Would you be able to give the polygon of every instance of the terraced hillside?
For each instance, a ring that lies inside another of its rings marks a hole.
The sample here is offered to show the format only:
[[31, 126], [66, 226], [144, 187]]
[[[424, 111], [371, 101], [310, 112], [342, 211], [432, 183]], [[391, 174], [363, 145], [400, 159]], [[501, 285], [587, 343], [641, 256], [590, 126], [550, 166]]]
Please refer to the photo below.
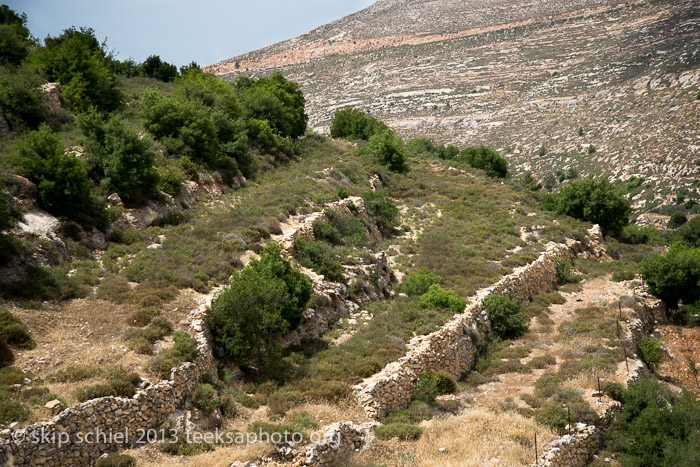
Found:
[[646, 179], [635, 193], [635, 208], [646, 211], [671, 202], [678, 190], [695, 192], [692, 182], [699, 172], [700, 124], [696, 117], [700, 103], [700, 5], [692, 0], [623, 2], [588, 1], [512, 3], [494, 0], [481, 2], [381, 0], [369, 8], [294, 39], [210, 66], [210, 70], [230, 80], [239, 74], [264, 75], [279, 70], [303, 86], [311, 125], [325, 131], [335, 110], [350, 105], [366, 109], [406, 135], [424, 135], [460, 145], [487, 143], [508, 154], [517, 171], [531, 170], [542, 179], [556, 169], [572, 168], [581, 173], [602, 173], [621, 181], [637, 175]]

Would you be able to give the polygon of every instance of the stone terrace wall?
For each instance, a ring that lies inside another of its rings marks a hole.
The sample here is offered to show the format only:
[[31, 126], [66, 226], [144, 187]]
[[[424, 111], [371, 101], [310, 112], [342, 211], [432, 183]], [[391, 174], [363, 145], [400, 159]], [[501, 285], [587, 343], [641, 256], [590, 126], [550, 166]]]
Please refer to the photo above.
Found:
[[233, 462], [230, 467], [318, 467], [332, 465], [342, 461], [353, 452], [360, 449], [365, 443], [370, 435], [373, 423], [359, 425], [352, 422], [337, 422], [326, 426], [322, 439], [302, 450], [297, 450], [294, 446], [282, 443], [276, 446], [277, 452], [273, 457], [263, 458], [256, 461], [239, 462]]
[[572, 241], [568, 244], [549, 243], [538, 259], [527, 265], [517, 269], [492, 286], [482, 290], [474, 297], [463, 313], [456, 316], [441, 329], [430, 334], [413, 340], [408, 353], [398, 360], [389, 364], [380, 372], [366, 379], [355, 387], [356, 399], [370, 418], [381, 419], [387, 412], [404, 408], [416, 393], [418, 378], [425, 373], [435, 371], [445, 371], [456, 379], [472, 367], [476, 360], [479, 346], [490, 331], [489, 320], [481, 306], [482, 299], [491, 294], [501, 295], [512, 294], [524, 300], [541, 291], [549, 290], [557, 282], [557, 261], [581, 250], [582, 246], [579, 242]]
[[600, 446], [602, 432], [596, 427], [592, 425], [579, 424], [574, 425], [574, 433], [571, 435], [566, 435], [552, 442], [545, 448], [545, 452], [538, 460], [534, 467], [577, 467], [586, 465], [588, 461], [597, 451]]
[[[173, 369], [169, 380], [163, 380], [138, 391], [132, 398], [114, 397], [99, 398], [75, 405], [52, 418], [14, 431], [4, 430], [0, 434], [0, 466], [76, 466], [89, 465], [102, 454], [124, 445], [126, 441], [137, 442], [142, 434], [139, 430], [147, 430], [157, 425], [185, 401], [203, 374], [215, 374], [215, 367], [211, 349], [210, 336], [202, 318], [209, 304], [205, 302], [192, 312], [188, 318], [191, 323], [189, 331], [197, 339], [200, 355], [196, 360]], [[107, 436], [96, 442], [87, 442], [87, 432], [93, 435], [100, 433]]]

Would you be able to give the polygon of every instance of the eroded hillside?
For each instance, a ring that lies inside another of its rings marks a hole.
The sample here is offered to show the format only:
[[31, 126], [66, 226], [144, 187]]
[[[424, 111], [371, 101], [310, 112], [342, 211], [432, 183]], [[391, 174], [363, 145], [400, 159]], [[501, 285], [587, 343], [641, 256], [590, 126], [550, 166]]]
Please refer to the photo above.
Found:
[[699, 89], [700, 6], [695, 2], [580, 2], [558, 3], [531, 2], [521, 8], [501, 2], [480, 2], [476, 7], [462, 2], [377, 2], [374, 6], [300, 37], [211, 66], [210, 70], [229, 79], [241, 74], [261, 75], [280, 70], [298, 82], [310, 97], [307, 104], [311, 125], [321, 130], [327, 129], [334, 111], [345, 106], [361, 106], [407, 136], [424, 135], [460, 145], [489, 144], [508, 154], [517, 170], [533, 170], [541, 179], [556, 169], [601, 174], [623, 181], [635, 175], [645, 178], [641, 193], [635, 193], [635, 207], [646, 211], [670, 202], [677, 190], [690, 189], [699, 169], [697, 163], [700, 138], [697, 118]]

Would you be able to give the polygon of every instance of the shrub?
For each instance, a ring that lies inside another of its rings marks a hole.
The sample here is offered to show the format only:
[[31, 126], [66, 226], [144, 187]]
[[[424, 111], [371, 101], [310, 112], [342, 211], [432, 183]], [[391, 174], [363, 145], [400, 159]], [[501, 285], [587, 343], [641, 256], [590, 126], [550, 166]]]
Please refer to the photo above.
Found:
[[441, 372], [430, 372], [420, 376], [418, 383], [418, 391], [414, 399], [429, 405], [434, 405], [436, 397], [439, 395], [451, 393], [455, 391], [456, 385], [453, 379], [448, 374]]
[[538, 410], [535, 416], [535, 422], [541, 425], [552, 429], [562, 434], [568, 424], [568, 410], [555, 403], [549, 403]]
[[164, 82], [172, 82], [178, 75], [178, 71], [176, 66], [161, 60], [161, 58], [157, 55], [151, 55], [145, 60], [141, 66], [141, 70], [144, 76], [154, 78]]
[[323, 240], [335, 245], [349, 244], [350, 245], [362, 245], [366, 239], [366, 226], [361, 220], [353, 215], [348, 215], [332, 209], [325, 209], [323, 218], [315, 220], [312, 225], [314, 236], [317, 240]]
[[631, 384], [622, 394], [623, 409], [616, 415], [614, 427], [608, 434], [608, 448], [619, 455], [624, 465], [659, 466], [697, 465], [697, 453], [700, 425], [700, 405], [690, 393], [686, 392], [676, 399], [671, 398], [657, 382], [649, 379], [642, 379]]
[[445, 160], [452, 160], [457, 158], [460, 152], [456, 146], [452, 145], [442, 146], [438, 149], [438, 158]]
[[421, 427], [416, 425], [403, 423], [395, 423], [387, 425], [379, 425], [374, 428], [374, 432], [377, 438], [384, 440], [387, 440], [395, 438], [406, 441], [410, 441], [419, 439], [423, 433], [424, 429]]
[[370, 218], [374, 221], [381, 233], [385, 236], [389, 236], [393, 235], [395, 229], [398, 224], [399, 211], [394, 202], [388, 198], [386, 191], [381, 190], [366, 192], [363, 196], [365, 207]]
[[116, 192], [127, 203], [132, 202], [139, 203], [154, 197], [158, 194], [159, 175], [154, 166], [155, 155], [149, 148], [147, 142], [139, 137], [137, 132], [127, 127], [123, 120], [115, 116], [101, 131], [94, 131], [86, 144], [91, 162], [98, 171], [102, 177], [101, 183], [110, 192]]
[[327, 279], [332, 281], [346, 283], [343, 273], [344, 270], [336, 255], [333, 251], [332, 247], [322, 242], [308, 242], [299, 238], [295, 241], [293, 252], [295, 258], [301, 266], [309, 268], [322, 275]]
[[681, 243], [674, 243], [664, 255], [658, 254], [652, 254], [644, 258], [641, 262], [641, 273], [648, 286], [650, 292], [663, 300], [670, 309], [677, 309], [679, 301], [689, 304], [697, 302], [700, 298], [700, 290], [697, 286], [700, 280], [700, 249], [689, 248]]
[[384, 133], [390, 129], [382, 122], [371, 116], [359, 109], [349, 107], [344, 109], [337, 111], [333, 118], [331, 125], [330, 134], [332, 138], [343, 138], [364, 140], [368, 140], [376, 134]]
[[0, 368], [5, 367], [12, 363], [14, 359], [14, 356], [6, 341], [0, 337]]
[[431, 417], [430, 406], [424, 402], [420, 401], [414, 400], [407, 409], [391, 412], [387, 415], [382, 424], [388, 425], [398, 423], [405, 423], [410, 424], [419, 423], [424, 420], [429, 420]]
[[545, 201], [545, 207], [559, 214], [564, 214], [577, 219], [600, 225], [604, 234], [618, 235], [629, 222], [629, 216], [631, 209], [629, 201], [616, 191], [615, 187], [605, 179], [597, 181], [590, 176], [582, 180], [570, 182], [562, 187], [560, 193], [548, 197]]
[[69, 107], [75, 111], [84, 111], [93, 106], [105, 111], [115, 110], [121, 104], [121, 94], [117, 88], [116, 76], [109, 67], [105, 45], [99, 43], [95, 36], [94, 30], [87, 28], [76, 29], [71, 28], [63, 31], [61, 35], [55, 38], [47, 37], [44, 42], [45, 46], [37, 50], [35, 56], [36, 61], [46, 73], [50, 81], [56, 81], [63, 85], [63, 97]]
[[622, 399], [625, 388], [621, 383], [611, 382], [605, 382], [601, 385], [601, 389], [603, 393], [612, 399], [616, 401], [622, 401]]
[[137, 467], [137, 462], [135, 458], [125, 454], [113, 453], [102, 457], [98, 458], [95, 463], [95, 467]]
[[485, 146], [467, 148], [460, 153], [456, 160], [464, 162], [475, 168], [484, 170], [489, 177], [504, 178], [508, 176], [508, 167], [506, 159], [501, 156], [498, 152], [491, 148]]
[[413, 138], [407, 142], [405, 147], [408, 152], [413, 155], [435, 154], [438, 152], [438, 148], [435, 144], [433, 140], [429, 138], [417, 137], [419, 138]]
[[574, 283], [578, 283], [582, 280], [583, 276], [579, 274], [573, 273], [573, 268], [569, 260], [558, 260], [556, 269], [557, 273], [558, 283], [562, 285], [567, 284]]
[[[46, 118], [48, 114], [48, 108], [43, 102], [39, 88], [45, 80], [38, 71], [30, 67], [12, 68], [1, 67], [0, 72], [0, 105], [12, 130], [19, 132], [29, 129], [36, 129]], [[0, 37], [4, 27], [0, 26]]]
[[75, 395], [78, 400], [82, 402], [92, 399], [111, 396], [118, 397], [125, 397], [130, 398], [136, 393], [136, 385], [140, 379], [137, 373], [116, 372], [108, 382], [103, 384], [98, 384], [77, 389]]
[[88, 176], [84, 163], [73, 155], [65, 154], [62, 147], [58, 136], [52, 133], [48, 126], [43, 125], [36, 131], [28, 132], [20, 141], [15, 158], [22, 174], [33, 182], [37, 184], [42, 205], [48, 212], [58, 216], [64, 215], [71, 219], [88, 224], [106, 226], [106, 214], [102, 206], [96, 202], [93, 196], [93, 186]]
[[493, 333], [503, 339], [519, 337], [527, 332], [528, 326], [529, 318], [522, 313], [521, 304], [505, 296], [491, 295], [484, 299], [482, 304], [489, 318], [491, 325]]
[[267, 121], [272, 128], [282, 137], [298, 138], [305, 135], [308, 118], [305, 112], [305, 99], [298, 84], [287, 80], [281, 73], [277, 72], [268, 77], [263, 77], [251, 83], [243, 93], [243, 112], [246, 117]]
[[307, 277], [292, 267], [281, 255], [281, 246], [271, 243], [265, 247], [259, 260], [254, 260], [240, 272], [236, 273], [229, 287], [222, 292], [212, 304], [207, 316], [208, 323], [216, 341], [234, 361], [244, 366], [249, 365], [252, 359], [264, 361], [278, 352], [278, 339], [286, 332], [294, 329], [300, 324], [303, 312], [311, 296], [311, 282]]
[[198, 357], [199, 353], [197, 342], [189, 333], [182, 331], [175, 331], [173, 334], [173, 346], [168, 349], [161, 350], [156, 357], [153, 363], [154, 368], [161, 377], [165, 378], [169, 378], [171, 374], [171, 370], [178, 367], [185, 362], [192, 362]]
[[219, 408], [219, 401], [216, 389], [210, 384], [198, 384], [195, 388], [193, 399], [194, 405], [199, 409], [208, 414]]
[[411, 273], [406, 276], [402, 282], [400, 290], [410, 296], [422, 295], [429, 291], [430, 286], [436, 283], [435, 277], [431, 271], [426, 268], [422, 268], [416, 273]]
[[27, 16], [23, 13], [19, 15], [5, 4], [0, 7], [0, 65], [18, 65], [29, 55], [30, 37], [29, 31], [26, 26], [27, 20]]
[[0, 424], [7, 425], [13, 422], [23, 422], [27, 420], [31, 414], [31, 410], [23, 404], [11, 398], [9, 394], [4, 391], [0, 391]]
[[647, 336], [643, 336], [639, 347], [640, 353], [640, 357], [645, 364], [651, 369], [655, 368], [661, 360], [663, 354], [660, 341], [656, 339]]
[[445, 308], [457, 313], [463, 312], [466, 306], [466, 301], [453, 290], [446, 290], [436, 284], [429, 286], [429, 290], [420, 297], [420, 303], [423, 308]]
[[376, 134], [369, 139], [368, 147], [371, 153], [378, 157], [379, 163], [387, 167], [392, 171], [400, 173], [404, 173], [408, 172], [408, 167], [406, 163], [406, 157], [404, 145], [402, 139], [392, 131], [387, 131], [382, 133]]
[[48, 375], [47, 380], [53, 382], [76, 382], [92, 378], [103, 373], [100, 368], [92, 367], [82, 367], [84, 366], [77, 367], [71, 366]]
[[34, 341], [26, 325], [22, 321], [7, 310], [0, 310], [0, 338], [4, 339], [8, 344], [16, 346], [20, 348], [33, 348], [35, 345]]
[[672, 234], [672, 238], [676, 241], [680, 241], [691, 247], [700, 247], [700, 216], [696, 216], [689, 221]]
[[669, 222], [668, 220], [667, 227], [670, 229], [676, 229], [687, 223], [688, 220], [685, 214], [681, 212], [674, 212], [670, 217]]

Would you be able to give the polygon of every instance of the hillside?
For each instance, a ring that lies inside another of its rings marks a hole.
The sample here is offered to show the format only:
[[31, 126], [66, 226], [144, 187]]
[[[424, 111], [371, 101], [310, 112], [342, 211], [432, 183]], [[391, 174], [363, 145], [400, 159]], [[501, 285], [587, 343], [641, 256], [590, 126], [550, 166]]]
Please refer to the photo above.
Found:
[[[430, 134], [431, 129], [419, 89], [385, 94], [416, 114], [408, 117], [366, 104], [394, 125], [412, 117], [418, 126], [397, 131], [361, 109], [347, 108], [334, 114], [329, 137], [311, 129], [307, 112], [327, 97], [322, 85], [301, 87], [280, 73], [224, 81], [192, 64], [179, 69], [153, 55], [142, 63], [116, 60], [91, 29], [68, 29], [39, 43], [31, 39], [26, 17], [1, 5], [0, 32], [10, 46], [0, 49], [0, 366], [0, 465], [18, 467], [147, 467], [176, 466], [271, 467], [543, 466], [547, 467], [696, 465], [700, 454], [700, 217], [696, 181], [683, 193], [665, 178], [624, 177], [600, 161], [617, 138], [587, 146], [574, 167], [552, 148], [555, 138], [528, 157], [522, 145], [506, 150], [492, 140], [509, 125], [473, 125], [458, 148], [427, 138], [404, 138], [401, 133]], [[387, 1], [310, 34], [311, 39], [358, 23], [356, 41], [373, 41], [371, 20], [388, 22], [381, 40], [430, 27], [430, 34], [404, 36], [421, 43], [366, 55], [386, 75], [389, 54], [409, 63], [404, 47], [429, 49], [443, 58], [467, 44], [505, 60], [537, 36], [534, 57], [561, 53], [542, 44], [549, 20], [561, 30], [588, 24], [600, 37], [577, 48], [600, 47], [616, 14], [626, 27], [595, 53], [624, 58], [618, 47], [641, 35], [631, 29], [668, 26], [655, 50], [675, 37], [674, 55], [693, 8], [662, 3], [613, 6], [583, 2], [557, 6], [523, 2], [518, 12], [505, 3], [481, 2], [467, 12], [458, 2]], [[591, 74], [563, 79], [564, 70], [517, 84], [500, 98], [484, 83], [469, 98], [506, 109], [544, 89], [624, 86], [649, 70], [594, 65], [572, 59], [572, 69]], [[658, 191], [676, 198], [652, 217], [662, 228], [642, 225], [633, 207]], [[637, 97], [694, 91], [694, 76], [683, 70], [672, 83], [652, 82]], [[510, 120], [526, 141], [555, 114], [544, 104], [537, 120], [521, 112]], [[513, 20], [521, 26], [459, 36], [461, 12], [475, 24]], [[542, 184], [516, 164], [519, 157], [549, 165]], [[575, 107], [545, 131], [580, 125]], [[580, 127], [573, 137], [592, 141], [605, 131]], [[497, 48], [515, 30], [518, 50]], [[476, 53], [470, 73], [494, 59]], [[646, 109], [655, 120], [666, 104], [655, 102]], [[591, 99], [622, 99], [620, 89]], [[587, 168], [606, 177], [580, 177]], [[485, 82], [497, 72], [479, 68]], [[663, 131], [684, 131], [691, 121]], [[661, 65], [655, 53], [645, 62]], [[285, 43], [270, 48], [284, 54]], [[425, 11], [441, 19], [426, 21]]]
[[351, 105], [363, 108], [407, 136], [428, 136], [459, 145], [489, 144], [506, 153], [518, 171], [531, 170], [540, 178], [571, 167], [583, 174], [593, 173], [624, 181], [633, 176], [645, 178], [641, 194], [635, 192], [635, 207], [644, 212], [672, 202], [678, 192], [695, 192], [692, 182], [699, 172], [700, 129], [697, 122], [699, 83], [700, 6], [695, 1], [589, 2], [524, 2], [514, 5], [509, 2], [405, 1], [379, 1], [373, 6], [294, 39], [210, 66], [209, 70], [228, 79], [240, 74], [260, 75], [280, 70], [298, 83], [310, 97], [307, 106], [311, 126], [324, 131], [336, 109]]

